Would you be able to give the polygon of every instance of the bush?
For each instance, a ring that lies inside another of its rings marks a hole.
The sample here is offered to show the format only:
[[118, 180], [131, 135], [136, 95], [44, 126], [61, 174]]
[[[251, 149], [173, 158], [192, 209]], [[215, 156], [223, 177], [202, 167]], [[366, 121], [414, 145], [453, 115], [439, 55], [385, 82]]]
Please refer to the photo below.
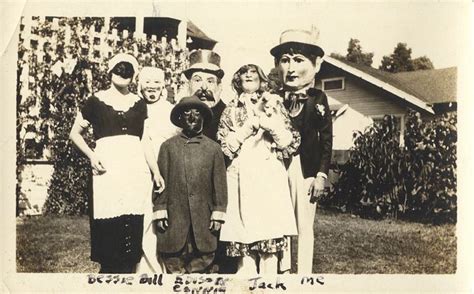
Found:
[[457, 118], [456, 113], [450, 113], [439, 116], [429, 121], [423, 121], [419, 113], [411, 112], [407, 116], [404, 140], [406, 146], [400, 147], [399, 134], [395, 117], [385, 116], [383, 121], [367, 129], [365, 133], [354, 134], [354, 146], [350, 151], [349, 161], [341, 167], [339, 180], [326, 198], [322, 200], [321, 205], [331, 206], [367, 217], [379, 218], [384, 217], [404, 218], [419, 221], [427, 221], [435, 223], [448, 222], [455, 222], [457, 202], [456, 191], [456, 166]]
[[[85, 99], [89, 94], [85, 87], [86, 79], [84, 72], [84, 67], [87, 63], [79, 62], [72, 74], [64, 74], [59, 78], [52, 80], [51, 85], [55, 87], [60, 84], [62, 88], [58, 90], [58, 94], [53, 103], [55, 110], [52, 115], [52, 128], [55, 133], [51, 146], [51, 152], [53, 156], [54, 164], [54, 170], [48, 191], [48, 197], [44, 205], [43, 210], [44, 214], [55, 214], [78, 215], [86, 214], [88, 210], [88, 205], [92, 190], [92, 174], [89, 160], [76, 148], [72, 144], [69, 139], [69, 133], [76, 115], [77, 108], [81, 106]], [[89, 132], [85, 137], [89, 145], [93, 145], [93, 139]]]

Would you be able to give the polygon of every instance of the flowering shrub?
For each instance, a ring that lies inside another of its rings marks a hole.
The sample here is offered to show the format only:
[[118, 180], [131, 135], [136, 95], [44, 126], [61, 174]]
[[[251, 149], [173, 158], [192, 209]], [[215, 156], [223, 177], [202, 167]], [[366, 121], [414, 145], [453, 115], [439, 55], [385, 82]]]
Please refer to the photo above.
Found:
[[[18, 45], [17, 83], [17, 201], [20, 190], [22, 166], [26, 160], [39, 159], [53, 161], [54, 169], [46, 202], [43, 209], [45, 213], [64, 214], [83, 214], [87, 212], [88, 202], [91, 190], [91, 173], [89, 161], [69, 141], [68, 137], [77, 110], [88, 96], [95, 92], [108, 88], [110, 84], [106, 71], [108, 58], [120, 52], [132, 53], [136, 58], [141, 66], [155, 66], [164, 70], [166, 86], [172, 97], [182, 87], [181, 72], [187, 65], [187, 49], [179, 47], [173, 38], [169, 43], [166, 39], [158, 40], [154, 38], [135, 39], [132, 32], [118, 32], [113, 19], [108, 26], [104, 18], [77, 17], [67, 18], [51, 18], [41, 19], [35, 16], [31, 19], [23, 18], [20, 28], [20, 41]], [[92, 133], [85, 136], [88, 143], [93, 144]], [[136, 93], [136, 84], [131, 84], [130, 90]]]
[[322, 205], [333, 206], [345, 211], [350, 211], [366, 217], [391, 217], [434, 222], [455, 222], [457, 202], [456, 191], [456, 166], [457, 118], [456, 113], [448, 113], [428, 121], [423, 121], [419, 113], [409, 112], [406, 122], [406, 131], [404, 135], [405, 147], [399, 147], [399, 131], [394, 116], [385, 116], [383, 121], [367, 129], [365, 133], [354, 134], [354, 146], [350, 151], [349, 161], [341, 167], [339, 180], [326, 198], [322, 200]]

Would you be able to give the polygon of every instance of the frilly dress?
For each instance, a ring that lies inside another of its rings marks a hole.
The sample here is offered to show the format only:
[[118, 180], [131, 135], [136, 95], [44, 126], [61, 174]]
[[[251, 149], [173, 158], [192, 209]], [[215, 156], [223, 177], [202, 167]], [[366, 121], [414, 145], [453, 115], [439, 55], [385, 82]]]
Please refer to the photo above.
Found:
[[285, 236], [297, 235], [297, 228], [288, 183], [288, 175], [282, 160], [291, 156], [298, 148], [300, 141], [299, 133], [293, 130], [285, 109], [281, 108], [282, 116], [284, 120], [284, 130], [278, 130], [289, 133], [292, 137], [291, 144], [282, 148], [276, 148], [272, 136], [261, 128], [251, 136], [245, 140], [236, 152], [232, 152], [227, 143], [226, 139], [230, 133], [241, 127], [248, 118], [247, 111], [242, 102], [234, 99], [223, 112], [220, 122], [217, 136], [225, 155], [232, 161], [227, 170], [228, 192], [228, 203], [226, 220], [221, 229], [220, 240], [229, 243], [226, 249], [227, 256], [241, 256], [248, 255], [253, 252], [268, 253], [275, 253], [283, 250], [288, 245]]

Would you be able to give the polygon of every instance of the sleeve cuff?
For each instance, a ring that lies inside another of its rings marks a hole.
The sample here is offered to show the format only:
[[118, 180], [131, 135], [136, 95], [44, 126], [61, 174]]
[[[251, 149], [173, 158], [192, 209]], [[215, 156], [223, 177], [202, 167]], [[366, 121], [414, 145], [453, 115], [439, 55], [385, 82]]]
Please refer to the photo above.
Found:
[[327, 174], [322, 172], [318, 172], [316, 176], [317, 177], [324, 177], [322, 178], [327, 179], [328, 178]]
[[211, 220], [216, 221], [225, 222], [225, 217], [226, 213], [221, 211], [213, 211], [211, 215]]
[[167, 210], [156, 210], [158, 211], [154, 211], [153, 214], [152, 219], [155, 220], [164, 219], [168, 219], [168, 217]]

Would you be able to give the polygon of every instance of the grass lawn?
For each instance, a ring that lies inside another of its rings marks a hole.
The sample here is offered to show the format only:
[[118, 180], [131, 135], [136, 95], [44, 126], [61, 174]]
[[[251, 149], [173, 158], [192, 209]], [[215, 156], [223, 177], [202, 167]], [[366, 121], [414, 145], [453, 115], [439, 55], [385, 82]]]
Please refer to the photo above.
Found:
[[[357, 218], [347, 214], [336, 214], [319, 209], [315, 223], [316, 236], [313, 272], [318, 273], [357, 274], [397, 274], [401, 273], [410, 274], [420, 273], [433, 274], [447, 274], [456, 272], [456, 238], [454, 225], [435, 226], [390, 220], [375, 221]], [[89, 223], [87, 217], [40, 217], [18, 220], [17, 225], [17, 272], [74, 272], [78, 273], [89, 272], [98, 272], [99, 266], [89, 260]]]

